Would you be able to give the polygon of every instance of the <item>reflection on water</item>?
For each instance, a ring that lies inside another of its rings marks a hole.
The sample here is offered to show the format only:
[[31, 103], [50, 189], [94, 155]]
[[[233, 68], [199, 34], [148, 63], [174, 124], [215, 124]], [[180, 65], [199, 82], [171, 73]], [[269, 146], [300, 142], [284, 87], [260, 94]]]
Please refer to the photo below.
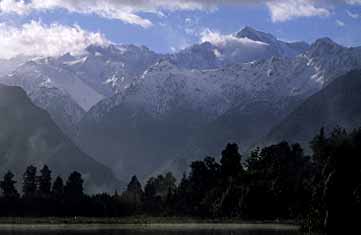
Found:
[[175, 229], [169, 228], [121, 228], [96, 228], [92, 227], [70, 228], [65, 227], [57, 228], [55, 227], [48, 229], [44, 227], [39, 228], [35, 227], [20, 227], [15, 226], [15, 227], [0, 228], [0, 234], [3, 235], [69, 235], [302, 235], [296, 229], [286, 229], [284, 228], [280, 229], [260, 228], [256, 227], [234, 228], [230, 229], [226, 228], [204, 228], [200, 229], [198, 228], [192, 229], [179, 227]]

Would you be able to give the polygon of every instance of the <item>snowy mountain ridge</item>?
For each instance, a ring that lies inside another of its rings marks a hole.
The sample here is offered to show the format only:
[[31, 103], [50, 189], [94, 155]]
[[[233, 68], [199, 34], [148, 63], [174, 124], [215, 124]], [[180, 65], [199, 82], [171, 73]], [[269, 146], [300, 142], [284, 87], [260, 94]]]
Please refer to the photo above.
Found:
[[171, 60], [163, 59], [146, 70], [140, 78], [133, 83], [132, 95], [122, 94], [116, 95], [111, 99], [117, 102], [113, 105], [107, 104], [114, 107], [127, 96], [135, 103], [141, 103], [151, 113], [155, 115], [165, 113], [179, 101], [187, 103], [196, 110], [206, 110], [210, 116], [217, 117], [225, 113], [229, 108], [241, 105], [247, 96], [247, 102], [258, 100], [276, 100], [291, 96], [309, 96], [319, 90], [334, 78], [345, 72], [361, 66], [361, 50], [357, 48], [349, 48], [343, 47], [329, 40], [322, 39], [317, 41], [304, 53], [291, 58], [287, 57], [273, 57], [250, 62], [229, 65], [221, 68], [198, 70], [179, 67]]
[[27, 62], [23, 59], [20, 63], [16, 63], [12, 60], [8, 62], [3, 61], [4, 70], [7, 75], [3, 75], [0, 82], [10, 85], [17, 85], [23, 87], [29, 94], [40, 87], [55, 87], [64, 91], [79, 105], [86, 111], [103, 99], [125, 91], [142, 76], [145, 71], [161, 60], [168, 60], [178, 68], [191, 69], [217, 69], [229, 64], [241, 63], [278, 56], [292, 56], [304, 50], [306, 46], [294, 50], [289, 47], [294, 52], [276, 50], [272, 48], [288, 44], [277, 40], [272, 36], [247, 27], [235, 35], [239, 38], [243, 38], [261, 46], [253, 47], [248, 44], [226, 43], [221, 47], [214, 43], [206, 42], [192, 46], [172, 55], [166, 55], [158, 54], [143, 46], [109, 44], [104, 46], [91, 45], [82, 53], [76, 55], [66, 54], [62, 56], [49, 58], [30, 58]]

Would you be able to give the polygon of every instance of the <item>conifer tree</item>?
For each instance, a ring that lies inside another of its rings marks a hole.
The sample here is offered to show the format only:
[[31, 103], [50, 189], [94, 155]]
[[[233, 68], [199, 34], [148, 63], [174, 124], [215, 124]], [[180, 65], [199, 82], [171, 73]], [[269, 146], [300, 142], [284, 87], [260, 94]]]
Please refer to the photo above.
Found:
[[40, 195], [45, 196], [46, 196], [50, 195], [51, 191], [51, 183], [52, 179], [51, 176], [51, 172], [47, 165], [43, 165], [45, 166], [40, 170], [40, 174], [41, 173], [38, 179], [39, 183], [39, 191]]
[[71, 176], [69, 176], [64, 189], [66, 197], [77, 199], [81, 198], [84, 195], [83, 190], [83, 182], [82, 176], [79, 172], [75, 171], [74, 172], [69, 175]]
[[14, 176], [14, 175], [12, 172], [8, 171], [4, 176], [3, 180], [1, 181], [0, 182], [0, 187], [2, 191], [3, 196], [8, 199], [15, 199], [19, 198], [19, 194], [15, 187], [16, 181], [13, 180]]
[[61, 199], [64, 195], [64, 186], [63, 179], [59, 176], [55, 179], [52, 189], [52, 193], [53, 197], [57, 199]]
[[36, 192], [37, 192], [37, 175], [36, 177], [37, 172], [37, 168], [31, 165], [32, 166], [27, 167], [27, 168], [23, 176], [23, 191], [24, 197], [34, 197]]

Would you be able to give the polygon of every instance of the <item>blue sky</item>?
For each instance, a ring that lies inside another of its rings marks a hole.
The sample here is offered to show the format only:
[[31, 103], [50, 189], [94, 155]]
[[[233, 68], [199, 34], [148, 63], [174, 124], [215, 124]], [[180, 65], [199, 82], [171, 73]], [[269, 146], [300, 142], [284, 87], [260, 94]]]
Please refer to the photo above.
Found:
[[[29, 0], [25, 1], [5, 0], [0, 0], [0, 39], [4, 39], [8, 44], [2, 45], [0, 42], [0, 47], [20, 48], [22, 41], [38, 43], [36, 35], [32, 33], [33, 27], [28, 27], [25, 33], [23, 26], [33, 22], [44, 29], [39, 36], [53, 38], [50, 34], [56, 32], [57, 37], [64, 37], [65, 43], [71, 43], [65, 37], [70, 37], [68, 31], [60, 31], [64, 29], [77, 27], [80, 33], [74, 34], [75, 40], [87, 40], [85, 44], [94, 39], [84, 39], [80, 37], [93, 37], [92, 33], [97, 33], [107, 40], [117, 43], [144, 45], [158, 52], [169, 52], [181, 49], [195, 43], [199, 42], [203, 31], [212, 31], [227, 35], [238, 31], [245, 26], [250, 26], [262, 31], [268, 32], [283, 40], [290, 41], [303, 40], [311, 43], [318, 38], [327, 36], [341, 44], [349, 46], [361, 46], [361, 0], [340, 0], [336, 1], [298, 0], [241, 1], [233, 0], [226, 1], [174, 0], [167, 1], [163, 0], [106, 1], [96, 0], [81, 1], [77, 0]], [[50, 25], [62, 28], [58, 30], [49, 30]], [[6, 34], [13, 29], [11, 37]], [[67, 48], [59, 43], [55, 46]], [[43, 40], [42, 44], [50, 42]]]

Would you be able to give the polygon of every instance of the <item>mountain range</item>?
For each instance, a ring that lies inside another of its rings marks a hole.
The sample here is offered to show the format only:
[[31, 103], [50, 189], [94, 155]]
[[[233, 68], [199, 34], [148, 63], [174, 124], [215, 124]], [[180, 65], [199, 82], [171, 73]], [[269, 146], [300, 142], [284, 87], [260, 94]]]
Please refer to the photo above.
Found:
[[[342, 76], [352, 70], [361, 69], [361, 47], [348, 48], [340, 45], [327, 38], [322, 38], [310, 45], [303, 42], [284, 42], [269, 34], [247, 27], [223, 41], [213, 42], [202, 42], [173, 54], [159, 54], [143, 46], [125, 45], [89, 46], [83, 53], [76, 55], [67, 54], [59, 57], [23, 59], [19, 62], [4, 63], [7, 69], [0, 79], [0, 83], [22, 87], [36, 105], [46, 110], [62, 131], [84, 152], [102, 164], [108, 166], [119, 179], [126, 179], [132, 174], [137, 174], [143, 178], [157, 172], [176, 169], [179, 177], [187, 161], [204, 157], [208, 155], [219, 155], [218, 151], [228, 142], [238, 142], [242, 151], [246, 151], [257, 143], [270, 142], [285, 139], [303, 141], [322, 124], [328, 124], [324, 118], [310, 126], [308, 134], [303, 135], [293, 131], [293, 125], [302, 126], [303, 124], [294, 124], [294, 113], [315, 96], [344, 80]], [[305, 115], [318, 115], [307, 111]], [[338, 108], [339, 103], [329, 104]], [[348, 90], [336, 90], [343, 94]], [[307, 117], [305, 121], [311, 122], [312, 118]], [[344, 112], [341, 108], [334, 112]]]

